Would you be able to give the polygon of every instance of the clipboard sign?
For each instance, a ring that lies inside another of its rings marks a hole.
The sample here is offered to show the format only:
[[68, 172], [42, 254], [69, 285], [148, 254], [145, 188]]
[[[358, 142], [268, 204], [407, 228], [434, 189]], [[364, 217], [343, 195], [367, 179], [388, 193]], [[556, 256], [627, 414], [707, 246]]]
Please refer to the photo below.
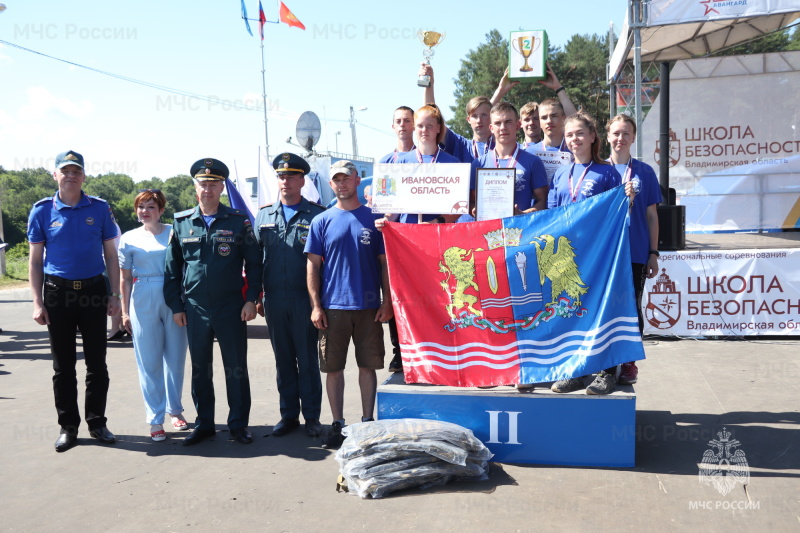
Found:
[[516, 168], [478, 168], [476, 175], [477, 213], [476, 220], [480, 221], [510, 217], [514, 215], [514, 199], [516, 176]]

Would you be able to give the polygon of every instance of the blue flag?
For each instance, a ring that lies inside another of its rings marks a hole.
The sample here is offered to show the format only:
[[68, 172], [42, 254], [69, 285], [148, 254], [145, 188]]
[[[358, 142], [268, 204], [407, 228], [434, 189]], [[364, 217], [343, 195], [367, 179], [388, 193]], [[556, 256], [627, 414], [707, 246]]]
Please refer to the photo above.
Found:
[[384, 232], [392, 298], [399, 334], [406, 382], [459, 386], [486, 386], [516, 383], [540, 383], [587, 375], [623, 363], [644, 358], [634, 298], [627, 220], [629, 203], [621, 186], [579, 202], [526, 215], [470, 223], [437, 225], [389, 223]]
[[252, 36], [253, 36], [253, 34], [250, 27], [248, 19], [244, 0], [241, 0], [241, 14], [243, 19], [244, 19], [248, 33]]
[[232, 208], [240, 210], [246, 213], [252, 225], [254, 224], [254, 217], [247, 202], [243, 199], [238, 190], [229, 178], [226, 181], [226, 187], [231, 206]]

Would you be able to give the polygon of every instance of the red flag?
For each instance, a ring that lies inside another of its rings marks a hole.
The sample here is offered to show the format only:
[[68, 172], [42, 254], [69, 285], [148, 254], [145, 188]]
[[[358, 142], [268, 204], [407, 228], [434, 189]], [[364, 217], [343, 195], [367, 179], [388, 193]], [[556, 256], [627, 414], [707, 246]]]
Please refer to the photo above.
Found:
[[261, 39], [263, 42], [264, 38], [264, 25], [266, 21], [266, 19], [261, 2], [260, 0], [259, 3], [259, 11], [260, 33]]
[[297, 18], [287, 6], [281, 1], [279, 2], [280, 6], [279, 15], [280, 22], [286, 23], [287, 25], [299, 28], [304, 30], [306, 29], [302, 22], [300, 22]]

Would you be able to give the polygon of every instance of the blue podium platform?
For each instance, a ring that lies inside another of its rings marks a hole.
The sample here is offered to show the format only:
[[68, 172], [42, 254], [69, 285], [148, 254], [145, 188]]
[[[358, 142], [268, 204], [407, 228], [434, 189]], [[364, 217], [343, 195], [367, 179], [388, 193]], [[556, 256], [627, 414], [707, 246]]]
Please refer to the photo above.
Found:
[[447, 421], [470, 429], [494, 453], [493, 462], [586, 466], [635, 467], [635, 416], [636, 396], [632, 386], [619, 387], [612, 394], [604, 396], [589, 396], [582, 390], [565, 394], [557, 394], [550, 391], [550, 384], [540, 384], [531, 392], [518, 392], [513, 386], [500, 386], [488, 389], [453, 387], [405, 383], [402, 373], [396, 373], [379, 386], [377, 392], [378, 419], [415, 418]]

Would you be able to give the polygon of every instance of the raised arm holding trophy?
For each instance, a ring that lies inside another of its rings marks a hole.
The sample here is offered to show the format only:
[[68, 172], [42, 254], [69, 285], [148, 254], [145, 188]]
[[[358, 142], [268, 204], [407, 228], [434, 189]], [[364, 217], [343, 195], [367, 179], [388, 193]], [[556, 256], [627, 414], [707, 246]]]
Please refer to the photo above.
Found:
[[[434, 54], [433, 48], [442, 42], [446, 34], [433, 31], [426, 31], [420, 30], [417, 34], [418, 37], [423, 44], [429, 48], [423, 51], [423, 55], [427, 64], [430, 65], [430, 59]], [[418, 78], [417, 85], [421, 87], [429, 87], [431, 84], [431, 78], [427, 75], [419, 75]]]

